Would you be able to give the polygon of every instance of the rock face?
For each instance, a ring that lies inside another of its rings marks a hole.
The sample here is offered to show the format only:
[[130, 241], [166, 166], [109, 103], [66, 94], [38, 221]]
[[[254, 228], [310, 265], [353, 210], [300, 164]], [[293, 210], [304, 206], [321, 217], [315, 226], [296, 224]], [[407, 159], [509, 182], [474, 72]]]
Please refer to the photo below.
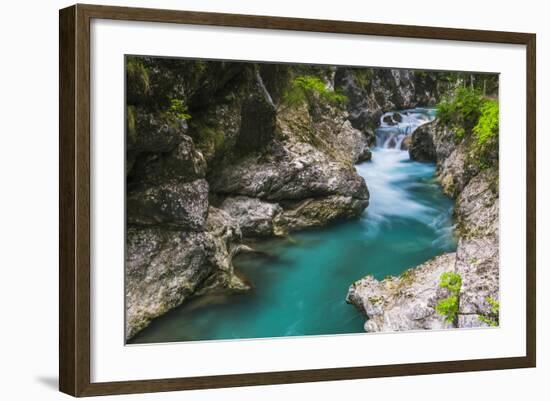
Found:
[[409, 154], [412, 160], [437, 162], [437, 175], [445, 193], [454, 198], [458, 197], [470, 180], [480, 172], [480, 167], [475, 160], [470, 159], [468, 147], [471, 145], [465, 140], [461, 140], [457, 139], [455, 133], [441, 125], [437, 119], [418, 128], [411, 136], [411, 146], [409, 150]]
[[388, 69], [378, 69], [374, 68], [368, 70], [349, 67], [339, 67], [335, 74], [335, 87], [340, 89], [350, 100], [348, 104], [349, 119], [353, 127], [363, 132], [369, 140], [369, 144], [374, 143], [374, 131], [382, 115], [387, 111], [410, 108], [418, 106], [431, 106], [436, 104], [442, 92], [446, 89], [442, 87], [441, 80], [437, 80], [437, 73], [430, 74], [410, 70]]
[[276, 123], [276, 107], [264, 84], [259, 71], [256, 71], [254, 84], [253, 82], [254, 89], [249, 91], [248, 95], [244, 100], [242, 105], [241, 114], [240, 130], [236, 147], [238, 151], [245, 154], [256, 150], [260, 150], [274, 138]]
[[256, 198], [245, 196], [236, 196], [234, 197], [228, 197], [223, 201], [221, 208], [235, 219], [236, 219], [245, 237], [269, 237], [283, 234], [284, 232], [279, 224], [280, 217], [283, 210], [277, 203], [262, 201]]
[[450, 328], [451, 324], [445, 322], [444, 318], [435, 311], [436, 303], [449, 295], [446, 290], [439, 288], [439, 277], [443, 272], [454, 271], [456, 259], [455, 253], [449, 253], [437, 257], [415, 268], [408, 270], [398, 277], [390, 277], [380, 281], [368, 276], [356, 282], [350, 287], [347, 298], [347, 302], [354, 304], [369, 317], [364, 326], [366, 332], [413, 330]]
[[127, 222], [133, 224], [151, 225], [156, 224], [179, 227], [194, 231], [202, 229], [206, 221], [208, 206], [208, 184], [204, 178], [190, 182], [184, 183], [173, 181], [165, 182], [161, 184], [131, 191], [127, 199]]
[[412, 160], [437, 162], [437, 174], [445, 192], [456, 199], [455, 204], [456, 234], [459, 238], [456, 252], [439, 256], [419, 266], [410, 269], [400, 276], [378, 281], [372, 277], [366, 277], [353, 284], [349, 290], [347, 300], [368, 316], [364, 329], [369, 332], [420, 329], [437, 329], [455, 327], [445, 321], [435, 310], [436, 303], [449, 295], [438, 285], [442, 272], [453, 272], [459, 274], [462, 280], [459, 301], [458, 315], [456, 327], [479, 327], [487, 326], [484, 318], [495, 316], [491, 302], [499, 300], [499, 220], [498, 197], [498, 165], [483, 169], [468, 154], [468, 143], [464, 140], [457, 140], [455, 134], [441, 126], [436, 120], [417, 129], [412, 135], [409, 151]]
[[[240, 238], [240, 232], [236, 224], [226, 223], [231, 220], [227, 216], [224, 224], [209, 224], [211, 229], [203, 232], [171, 231], [156, 227], [128, 227], [127, 233], [126, 284], [126, 337], [130, 338], [149, 324], [152, 319], [161, 315], [179, 305], [199, 290], [203, 292], [208, 288], [234, 290], [244, 290], [248, 287], [234, 275], [231, 261], [235, 248], [235, 244]], [[211, 210], [211, 219], [217, 219], [216, 214], [220, 212]], [[214, 231], [214, 226], [223, 232], [223, 236]]]
[[[225, 170], [212, 183], [213, 191], [228, 197], [222, 206], [224, 210], [235, 213], [244, 224], [247, 236], [255, 230], [258, 235], [280, 234], [301, 229], [325, 225], [333, 221], [358, 217], [368, 205], [369, 195], [365, 182], [353, 169], [337, 161], [332, 160], [309, 144], [303, 143], [282, 146], [277, 144], [265, 155], [246, 158], [229, 170]], [[253, 229], [250, 224], [256, 221], [263, 222], [257, 228]], [[247, 217], [242, 217], [246, 207], [251, 207]], [[249, 198], [257, 198], [263, 201], [250, 202]]]
[[[126, 118], [127, 144], [126, 173], [127, 178], [126, 337], [132, 338], [155, 318], [195, 296], [218, 291], [241, 291], [247, 288], [234, 272], [232, 261], [234, 255], [244, 248], [242, 237], [264, 238], [359, 217], [369, 203], [367, 184], [356, 172], [353, 164], [371, 159], [370, 146], [374, 139], [374, 129], [384, 111], [433, 104], [441, 90], [436, 74], [395, 70], [199, 61], [129, 56], [126, 60], [127, 97]], [[476, 233], [489, 228], [476, 225], [475, 216], [481, 212], [488, 223], [496, 210], [486, 210], [494, 199], [487, 194], [491, 178], [474, 171], [460, 177], [460, 164], [469, 164], [462, 148], [446, 145], [445, 132], [423, 136], [413, 147], [428, 160], [429, 138], [433, 141], [440, 177], [450, 192], [458, 198], [457, 214], [460, 230], [466, 233], [456, 255], [444, 255], [407, 277], [379, 283], [368, 279], [350, 294], [349, 300], [374, 316], [368, 328], [382, 330], [395, 326], [398, 315], [416, 319], [413, 327], [436, 327], [442, 321], [429, 310], [441, 294], [428, 288], [437, 272], [453, 268], [464, 275], [464, 324], [474, 325], [465, 318], [487, 309], [483, 297], [496, 294], [492, 284], [497, 257]], [[392, 289], [399, 287], [410, 292], [424, 291], [418, 302], [408, 308], [407, 301]], [[384, 297], [388, 310], [381, 315], [376, 303], [368, 304], [368, 294], [371, 290]], [[469, 288], [479, 283], [470, 273], [487, 277], [478, 297]], [[488, 204], [482, 208], [477, 199], [482, 199]]]

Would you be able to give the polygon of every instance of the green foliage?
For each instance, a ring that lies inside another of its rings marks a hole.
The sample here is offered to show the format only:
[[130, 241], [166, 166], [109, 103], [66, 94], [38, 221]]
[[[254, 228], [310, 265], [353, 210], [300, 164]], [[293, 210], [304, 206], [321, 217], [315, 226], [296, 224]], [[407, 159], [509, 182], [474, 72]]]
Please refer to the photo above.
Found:
[[462, 284], [462, 279], [460, 274], [452, 272], [444, 272], [440, 277], [440, 287], [449, 290], [453, 294], [457, 295], [460, 291]]
[[453, 295], [439, 301], [435, 308], [437, 312], [441, 315], [445, 317], [445, 321], [451, 323], [455, 323], [457, 318], [459, 306], [459, 301], [458, 296]]
[[483, 322], [490, 326], [495, 327], [499, 326], [499, 317], [500, 303], [496, 300], [491, 297], [487, 297], [486, 300], [491, 307], [490, 313], [486, 315], [478, 315], [478, 319]]
[[462, 285], [462, 279], [459, 274], [452, 272], [444, 272], [440, 277], [440, 287], [448, 290], [450, 293], [449, 297], [443, 299], [438, 302], [435, 308], [436, 312], [445, 317], [446, 322], [452, 323], [456, 326], [457, 322], [460, 298], [460, 292]]
[[457, 89], [452, 97], [448, 97], [441, 102], [437, 108], [437, 115], [443, 125], [453, 128], [463, 128], [462, 135], [470, 132], [477, 123], [483, 105], [485, 100], [480, 91], [461, 87]]
[[182, 120], [187, 120], [191, 119], [191, 115], [188, 113], [188, 109], [187, 107], [182, 100], [178, 99], [171, 99], [170, 102], [170, 106], [168, 111], [172, 116]]
[[348, 100], [346, 96], [336, 92], [326, 87], [326, 84], [318, 77], [310, 75], [296, 77], [283, 97], [285, 103], [290, 106], [297, 106], [304, 103], [312, 97], [317, 96], [321, 99], [329, 103], [337, 106], [341, 106], [346, 104]]
[[478, 145], [484, 145], [498, 134], [499, 128], [499, 103], [495, 100], [486, 100], [482, 106], [480, 112], [481, 112], [477, 123], [473, 129], [473, 131], [476, 137]]
[[457, 140], [468, 140], [470, 159], [481, 168], [487, 168], [497, 159], [499, 123], [499, 105], [497, 100], [485, 98], [480, 90], [463, 87], [456, 89], [453, 95], [444, 99], [437, 107], [437, 115], [441, 124], [454, 131]]

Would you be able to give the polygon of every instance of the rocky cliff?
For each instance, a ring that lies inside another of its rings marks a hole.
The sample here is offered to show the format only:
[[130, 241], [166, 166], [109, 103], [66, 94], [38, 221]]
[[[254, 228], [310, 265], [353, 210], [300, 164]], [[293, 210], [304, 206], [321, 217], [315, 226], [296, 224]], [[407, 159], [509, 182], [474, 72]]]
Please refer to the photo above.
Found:
[[365, 181], [355, 172], [354, 163], [370, 157], [367, 136], [352, 125], [345, 103], [347, 99], [334, 90], [335, 68], [128, 57], [127, 62], [127, 171], [126, 337], [131, 338], [154, 319], [193, 296], [215, 291], [244, 291], [248, 286], [233, 272], [232, 257], [241, 250], [242, 237], [283, 236], [292, 231], [325, 225], [335, 221], [358, 217], [368, 205], [369, 194]]
[[369, 140], [370, 144], [374, 143], [374, 129], [378, 126], [381, 116], [388, 111], [412, 108], [419, 106], [435, 106], [443, 94], [453, 85], [441, 79], [441, 73], [399, 69], [363, 68], [343, 67], [337, 69], [335, 76], [335, 84], [350, 100], [347, 105], [350, 121], [353, 127], [363, 132]]
[[[384, 69], [228, 62], [137, 57], [128, 57], [126, 61], [127, 114], [126, 122], [127, 227], [126, 272], [126, 338], [131, 338], [156, 318], [196, 295], [224, 291], [245, 291], [249, 287], [233, 272], [233, 256], [246, 249], [242, 238], [261, 238], [286, 235], [293, 231], [322, 226], [341, 220], [357, 218], [369, 204], [368, 184], [355, 172], [354, 163], [370, 160], [375, 127], [384, 111], [413, 107], [434, 105], [452, 82], [442, 79], [439, 73]], [[486, 238], [478, 236], [472, 215], [483, 212], [489, 220], [492, 212], [475, 199], [491, 199], [485, 189], [489, 178], [473, 173], [463, 177], [453, 167], [466, 156], [454, 146], [448, 150], [443, 135], [428, 133], [422, 143], [413, 145], [421, 150], [429, 146], [437, 156], [441, 179], [448, 191], [458, 198], [459, 225], [464, 241], [456, 253], [429, 263], [405, 280], [380, 283], [372, 281], [357, 286], [348, 298], [365, 311], [390, 309], [367, 304], [369, 288], [383, 298], [386, 290], [391, 292], [386, 298], [393, 308], [405, 308], [406, 300], [396, 298], [395, 288], [405, 288], [413, 279], [427, 293], [417, 301], [429, 303], [437, 299], [428, 294], [435, 273], [452, 269], [464, 271], [464, 289], [480, 282], [467, 279], [473, 258], [479, 257], [476, 269], [490, 281], [494, 275], [493, 256], [481, 254]], [[464, 296], [464, 317], [484, 308], [482, 291], [480, 297]], [[368, 324], [384, 330], [383, 317]], [[427, 317], [427, 311], [416, 305], [419, 314]], [[487, 284], [486, 294], [494, 294], [493, 288]], [[434, 156], [425, 151], [424, 160]]]
[[[350, 287], [347, 300], [364, 312], [368, 319], [365, 324], [365, 330], [369, 332], [417, 329], [437, 329], [455, 327], [481, 327], [497, 321], [499, 313], [494, 310], [499, 298], [499, 263], [498, 154], [490, 156], [498, 161], [488, 166], [481, 165], [472, 155], [472, 145], [468, 139], [458, 138], [456, 134], [436, 120], [417, 129], [412, 135], [409, 152], [413, 160], [436, 162], [438, 178], [445, 192], [455, 199], [455, 215], [458, 244], [456, 252], [441, 255], [419, 266], [411, 268], [398, 277], [391, 277], [379, 281], [370, 276], [359, 280]], [[440, 287], [440, 279], [443, 272], [457, 273], [461, 278], [462, 283], [459, 295], [457, 319], [454, 324], [445, 320], [444, 316], [436, 312], [436, 305], [449, 296], [449, 291]]]

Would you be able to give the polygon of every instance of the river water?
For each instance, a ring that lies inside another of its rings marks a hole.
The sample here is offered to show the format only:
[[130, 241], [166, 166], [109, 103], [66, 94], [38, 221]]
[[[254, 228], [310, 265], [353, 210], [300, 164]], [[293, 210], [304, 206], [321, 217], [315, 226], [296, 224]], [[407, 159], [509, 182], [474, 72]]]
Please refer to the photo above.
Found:
[[373, 150], [372, 161], [356, 165], [358, 173], [365, 178], [371, 194], [370, 204], [359, 220], [342, 222], [325, 228], [296, 233], [289, 238], [265, 241], [254, 244], [259, 253], [238, 255], [233, 262], [237, 270], [254, 287], [251, 291], [236, 295], [205, 296], [190, 301], [159, 318], [134, 338], [130, 343], [138, 343], [271, 337], [355, 333], [362, 332], [365, 317], [345, 301], [348, 288], [355, 281], [369, 274], [381, 279], [388, 275], [396, 275], [437, 255], [457, 249], [453, 235], [452, 216], [453, 202], [444, 195], [434, 176], [435, 164], [410, 161], [407, 151], [401, 149], [402, 141], [419, 126], [434, 119], [434, 110], [418, 108], [383, 115], [376, 133], [377, 145]]

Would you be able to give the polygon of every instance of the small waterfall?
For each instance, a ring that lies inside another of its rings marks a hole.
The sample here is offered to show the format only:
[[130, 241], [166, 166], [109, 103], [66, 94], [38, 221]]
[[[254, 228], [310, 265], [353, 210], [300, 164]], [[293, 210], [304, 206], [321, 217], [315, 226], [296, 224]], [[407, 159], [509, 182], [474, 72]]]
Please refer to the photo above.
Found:
[[[434, 173], [436, 167], [432, 164], [411, 162], [407, 151], [401, 147], [404, 139], [409, 136], [419, 127], [434, 120], [436, 109], [416, 108], [400, 111], [386, 112], [380, 119], [380, 127], [375, 130], [376, 136], [376, 146], [372, 151], [372, 161], [356, 165], [357, 172], [365, 179], [371, 193], [370, 203], [364, 216], [372, 232], [376, 226], [384, 223], [387, 219], [399, 217], [417, 221], [424, 226], [434, 225], [430, 229], [437, 231], [442, 227], [450, 226], [448, 219], [449, 214], [447, 210], [436, 207], [419, 195], [417, 191], [439, 191], [437, 184], [428, 182]], [[438, 233], [437, 238], [442, 238], [443, 243], [447, 243], [449, 235]], [[453, 236], [452, 227], [448, 234]]]
[[404, 139], [415, 131], [418, 127], [434, 120], [435, 116], [435, 109], [423, 108], [416, 108], [400, 111], [393, 111], [387, 112], [380, 117], [380, 127], [375, 130], [376, 140], [376, 146], [380, 148], [397, 149], [401, 149]]
[[256, 80], [267, 101], [274, 107], [276, 107], [269, 92], [266, 87], [260, 74], [259, 71], [256, 71]]

